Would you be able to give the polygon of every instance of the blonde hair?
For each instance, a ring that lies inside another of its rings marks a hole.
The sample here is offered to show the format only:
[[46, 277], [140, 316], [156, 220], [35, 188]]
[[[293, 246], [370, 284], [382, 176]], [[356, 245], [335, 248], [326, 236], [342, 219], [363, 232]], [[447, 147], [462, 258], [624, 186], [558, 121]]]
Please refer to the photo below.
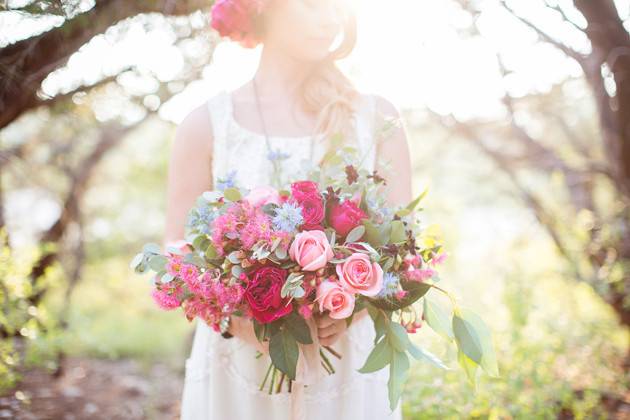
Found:
[[[353, 13], [348, 13], [343, 26], [343, 37], [339, 46], [328, 54], [326, 58], [315, 65], [312, 70], [304, 79], [298, 88], [299, 95], [303, 109], [307, 112], [318, 114], [314, 133], [322, 136], [322, 140], [326, 143], [325, 152], [319, 163], [320, 165], [334, 149], [339, 146], [332, 140], [338, 135], [342, 135], [341, 139], [344, 143], [349, 139], [357, 143], [355, 126], [353, 124], [353, 116], [356, 111], [356, 101], [360, 94], [354, 84], [337, 66], [336, 61], [349, 55], [353, 50], [356, 44], [357, 33], [356, 18]], [[261, 36], [264, 29], [262, 25], [257, 28]]]

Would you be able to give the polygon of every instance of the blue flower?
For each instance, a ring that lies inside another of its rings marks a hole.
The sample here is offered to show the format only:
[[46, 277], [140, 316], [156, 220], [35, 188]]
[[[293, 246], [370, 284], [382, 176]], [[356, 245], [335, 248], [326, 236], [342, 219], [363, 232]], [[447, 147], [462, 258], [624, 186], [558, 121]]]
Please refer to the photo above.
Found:
[[211, 225], [214, 220], [218, 215], [218, 212], [215, 207], [209, 206], [195, 207], [189, 214], [187, 223], [190, 228], [194, 231], [200, 233], [210, 235], [212, 232]]
[[230, 188], [235, 186], [235, 177], [237, 172], [236, 170], [232, 170], [224, 177], [218, 177], [216, 184], [216, 188], [221, 191], [225, 190], [226, 188]]
[[385, 272], [383, 278], [383, 287], [380, 292], [375, 296], [378, 298], [385, 298], [395, 294], [399, 289], [400, 280], [398, 276], [390, 272]]
[[301, 225], [304, 221], [301, 209], [296, 203], [286, 202], [275, 210], [275, 214], [272, 218], [272, 222], [275, 229], [290, 232], [295, 231], [299, 225]]
[[271, 161], [277, 160], [281, 160], [286, 159], [290, 157], [290, 154], [283, 152], [279, 150], [273, 150], [267, 153], [267, 159]]

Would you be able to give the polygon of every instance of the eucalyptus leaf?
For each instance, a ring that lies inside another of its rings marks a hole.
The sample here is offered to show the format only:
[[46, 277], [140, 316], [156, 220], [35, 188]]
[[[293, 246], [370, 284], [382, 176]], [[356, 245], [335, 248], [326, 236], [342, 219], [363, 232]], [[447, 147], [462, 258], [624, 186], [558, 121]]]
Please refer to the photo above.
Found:
[[232, 251], [229, 255], [228, 253], [227, 259], [233, 264], [240, 264], [241, 259], [238, 256], [240, 252], [238, 251]]
[[[467, 334], [474, 339], [473, 343], [467, 342], [462, 348], [465, 354], [480, 365], [491, 377], [499, 377], [498, 367], [492, 339], [491, 331], [480, 317], [474, 312], [467, 308], [460, 308], [459, 313], [453, 319], [453, 325], [455, 325], [456, 319], [459, 327], [459, 334], [455, 331], [456, 339], [458, 335], [468, 340]], [[474, 358], [477, 344], [479, 346], [480, 354], [480, 361]]]
[[361, 225], [358, 225], [349, 232], [346, 237], [345, 242], [346, 243], [352, 243], [360, 240], [361, 238], [364, 234], [366, 230], [365, 226]]
[[394, 351], [392, 355], [392, 360], [390, 366], [390, 374], [388, 382], [388, 391], [390, 407], [390, 410], [394, 410], [398, 404], [398, 402], [402, 393], [403, 387], [407, 377], [410, 364], [407, 354], [404, 352]]
[[241, 194], [238, 188], [232, 187], [228, 188], [223, 191], [224, 197], [228, 200], [233, 202], [237, 201], [241, 199]]
[[283, 260], [287, 258], [287, 251], [282, 247], [277, 247], [275, 250], [275, 254], [278, 259]]
[[153, 271], [154, 271], [158, 272], [163, 270], [168, 261], [168, 260], [165, 256], [161, 255], [154, 255], [150, 257], [149, 256], [148, 265]]
[[387, 339], [382, 339], [377, 343], [368, 356], [363, 366], [357, 371], [361, 373], [369, 373], [377, 371], [385, 367], [391, 362], [393, 355], [393, 349]]
[[429, 299], [429, 295], [425, 295], [423, 305], [423, 316], [428, 325], [437, 333], [449, 340], [454, 340], [454, 334], [452, 328], [451, 316], [436, 302]]
[[408, 336], [407, 332], [403, 326], [397, 322], [390, 322], [388, 326], [387, 337], [392, 345], [396, 350], [404, 352], [410, 347], [411, 343]]
[[453, 370], [443, 363], [439, 358], [429, 351], [417, 346], [412, 342], [408, 350], [411, 355], [418, 360], [424, 359], [430, 362], [436, 366], [446, 370]]
[[481, 359], [483, 351], [481, 341], [481, 339], [475, 330], [473, 325], [463, 318], [456, 314], [453, 316], [452, 323], [453, 331], [459, 348], [472, 360], [477, 364], [481, 364]]
[[428, 191], [428, 185], [421, 194], [415, 199], [410, 202], [406, 207], [407, 210], [413, 211], [421, 200], [424, 198]]
[[169, 273], [167, 273], [165, 272], [160, 278], [161, 283], [168, 283], [174, 279], [176, 277]]
[[159, 245], [155, 243], [148, 243], [143, 246], [143, 251], [144, 253], [157, 254], [161, 254], [161, 249]]
[[476, 372], [478, 365], [471, 359], [458, 347], [458, 362], [465, 372], [469, 382], [473, 387], [476, 391], [477, 381]]
[[137, 253], [131, 261], [129, 267], [132, 269], [134, 269], [142, 263], [144, 259], [144, 254], [142, 253]]

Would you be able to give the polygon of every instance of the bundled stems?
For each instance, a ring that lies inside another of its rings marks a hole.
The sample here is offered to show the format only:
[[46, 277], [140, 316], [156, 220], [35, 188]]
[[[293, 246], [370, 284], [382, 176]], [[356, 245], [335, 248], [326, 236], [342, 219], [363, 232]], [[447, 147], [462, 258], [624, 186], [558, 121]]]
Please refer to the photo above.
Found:
[[[337, 352], [329, 346], [323, 346], [323, 348], [324, 348], [330, 352], [332, 354], [339, 359], [341, 359], [342, 356]], [[320, 351], [321, 353], [321, 350]]]

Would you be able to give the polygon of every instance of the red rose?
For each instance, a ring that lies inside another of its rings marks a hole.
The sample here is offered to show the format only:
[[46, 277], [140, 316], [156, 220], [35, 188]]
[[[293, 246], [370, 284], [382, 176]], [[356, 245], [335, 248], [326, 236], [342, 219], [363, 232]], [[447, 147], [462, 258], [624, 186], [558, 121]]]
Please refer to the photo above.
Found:
[[325, 216], [325, 211], [323, 201], [321, 198], [309, 198], [299, 203], [304, 221], [303, 225], [301, 226], [302, 230], [323, 230], [321, 224]]
[[261, 324], [269, 323], [288, 314], [292, 311], [292, 305], [287, 305], [290, 297], [282, 298], [280, 294], [281, 289], [287, 277], [287, 270], [271, 266], [264, 266], [254, 271], [251, 275], [247, 286], [244, 295], [251, 309], [253, 317]]
[[313, 181], [298, 181], [291, 184], [291, 191], [293, 200], [301, 207], [304, 220], [304, 224], [302, 226], [302, 230], [323, 230], [321, 224], [325, 216], [325, 211], [322, 194], [320, 194], [318, 184]]
[[360, 224], [362, 219], [367, 218], [367, 216], [364, 211], [359, 208], [352, 200], [346, 200], [341, 204], [335, 203], [331, 208], [328, 215], [328, 219], [329, 225], [333, 227], [338, 235], [345, 237], [349, 232]]

